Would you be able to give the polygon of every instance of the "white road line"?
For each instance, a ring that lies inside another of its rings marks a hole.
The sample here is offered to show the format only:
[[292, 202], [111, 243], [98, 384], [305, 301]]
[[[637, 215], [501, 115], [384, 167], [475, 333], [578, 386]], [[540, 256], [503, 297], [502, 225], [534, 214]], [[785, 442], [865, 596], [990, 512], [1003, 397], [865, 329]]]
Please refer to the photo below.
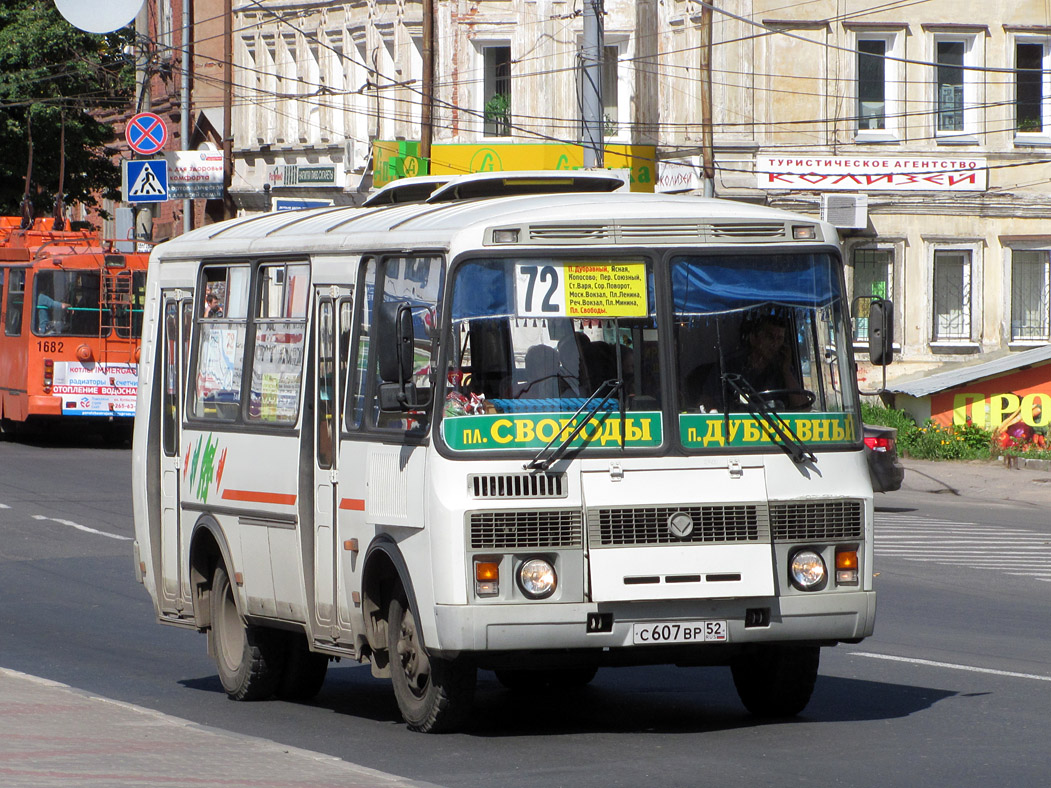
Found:
[[869, 658], [935, 667], [1009, 677], [1051, 682], [1051, 676], [1007, 671], [950, 663], [865, 652], [850, 652], [852, 656], [859, 656]]
[[12, 508], [8, 505], [0, 503], [0, 509], [9, 509]]
[[57, 518], [53, 518], [42, 515], [32, 515], [33, 519], [38, 520], [46, 520], [64, 525], [89, 533], [102, 536], [113, 539], [125, 541], [131, 541], [130, 537], [119, 535], [97, 530], [71, 521]]

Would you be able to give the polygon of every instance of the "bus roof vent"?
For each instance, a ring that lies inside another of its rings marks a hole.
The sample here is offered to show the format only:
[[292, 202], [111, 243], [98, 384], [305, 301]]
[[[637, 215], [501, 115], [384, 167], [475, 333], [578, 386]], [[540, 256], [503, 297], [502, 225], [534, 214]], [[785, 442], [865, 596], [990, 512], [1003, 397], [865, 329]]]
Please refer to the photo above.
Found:
[[743, 241], [761, 239], [779, 239], [788, 237], [785, 224], [780, 222], [776, 223], [711, 223], [707, 229], [711, 236], [716, 239], [739, 240]]
[[627, 224], [618, 226], [618, 234], [621, 241], [639, 240], [644, 241], [670, 242], [680, 240], [687, 240], [696, 241], [701, 240], [701, 232], [697, 223], [649, 223], [645, 224]]
[[529, 237], [531, 241], [538, 243], [595, 243], [610, 242], [614, 240], [614, 228], [607, 224], [561, 224], [559, 225], [533, 225], [529, 227]]
[[503, 474], [472, 474], [468, 476], [469, 494], [475, 498], [486, 499], [512, 499], [565, 498], [568, 494], [565, 474], [507, 473]]

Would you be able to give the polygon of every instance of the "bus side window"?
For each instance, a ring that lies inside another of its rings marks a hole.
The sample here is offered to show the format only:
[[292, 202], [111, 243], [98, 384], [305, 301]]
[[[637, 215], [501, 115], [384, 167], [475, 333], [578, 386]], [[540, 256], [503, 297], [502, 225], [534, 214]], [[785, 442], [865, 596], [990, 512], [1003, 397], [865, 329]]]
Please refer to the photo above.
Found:
[[6, 336], [20, 336], [22, 332], [22, 319], [24, 299], [25, 270], [12, 270], [9, 276], [6, 306], [5, 332]]
[[[414, 349], [413, 380], [422, 399], [426, 399], [431, 383], [431, 371], [436, 360], [433, 356], [434, 345], [433, 336], [438, 329], [437, 306], [440, 301], [444, 274], [443, 258], [436, 256], [422, 256], [384, 258], [382, 300], [386, 303], [409, 303], [412, 311], [414, 332]], [[418, 433], [426, 431], [430, 416], [430, 407], [405, 414], [379, 412], [378, 402], [374, 400], [372, 410], [373, 416], [371, 424], [376, 427]], [[378, 366], [373, 360], [369, 363], [375, 377], [375, 386], [380, 385]]]
[[364, 414], [367, 385], [367, 362], [373, 303], [376, 279], [376, 260], [368, 259], [363, 266], [361, 287], [359, 289], [361, 303], [357, 345], [354, 350], [350, 365], [347, 390], [349, 394], [348, 405], [350, 412], [345, 420], [348, 428], [357, 428], [361, 426]]
[[[187, 409], [193, 417], [221, 421], [235, 421], [240, 411], [243, 366], [247, 325], [247, 311], [250, 269], [247, 265], [226, 266], [210, 266], [204, 269], [198, 292], [200, 300], [197, 313], [200, 317], [200, 331], [193, 373], [192, 406]], [[204, 303], [209, 292], [218, 296], [222, 307], [221, 317], [216, 311], [204, 317]]]

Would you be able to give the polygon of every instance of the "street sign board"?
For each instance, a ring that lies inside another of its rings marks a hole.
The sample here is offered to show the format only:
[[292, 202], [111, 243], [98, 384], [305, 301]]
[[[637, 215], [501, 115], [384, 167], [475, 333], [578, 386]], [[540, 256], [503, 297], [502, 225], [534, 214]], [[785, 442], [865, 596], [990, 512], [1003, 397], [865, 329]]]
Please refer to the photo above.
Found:
[[128, 122], [125, 132], [126, 140], [133, 151], [143, 155], [153, 155], [162, 150], [167, 140], [168, 134], [167, 126], [159, 116], [153, 113], [144, 112], [136, 115]]
[[160, 202], [168, 200], [168, 174], [167, 161], [163, 159], [124, 160], [123, 177], [123, 191], [126, 202], [133, 203]]
[[214, 150], [199, 150], [197, 151], [178, 151], [168, 152], [164, 155], [168, 163], [168, 199], [222, 199], [224, 191], [224, 155], [222, 151]]

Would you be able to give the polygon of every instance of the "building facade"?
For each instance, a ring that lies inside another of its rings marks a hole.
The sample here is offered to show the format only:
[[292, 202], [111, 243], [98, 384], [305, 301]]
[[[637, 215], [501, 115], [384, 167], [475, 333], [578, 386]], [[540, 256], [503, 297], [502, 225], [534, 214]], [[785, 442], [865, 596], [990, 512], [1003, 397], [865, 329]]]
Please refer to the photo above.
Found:
[[[855, 341], [863, 349], [867, 332], [865, 296], [893, 299], [899, 357], [889, 376], [904, 380], [953, 366], [984, 361], [1051, 343], [1051, 234], [1046, 219], [1051, 208], [1051, 17], [1037, 0], [942, 0], [913, 4], [826, 0], [791, 5], [771, 0], [716, 0], [710, 14], [695, 0], [605, 0], [602, 83], [605, 142], [652, 161], [650, 189], [701, 191], [703, 162], [712, 161], [714, 194], [825, 216], [841, 227], [846, 249], [849, 287], [857, 298]], [[341, 2], [260, 2], [234, 6], [234, 198], [243, 211], [302, 204], [354, 203], [381, 177], [490, 168], [574, 166], [582, 135], [582, 5], [551, 0], [433, 0], [433, 146], [429, 162], [412, 161], [424, 128], [424, 5], [408, 0]], [[861, 364], [862, 388], [876, 389], [878, 374]], [[377, 140], [403, 155], [379, 161]]]

